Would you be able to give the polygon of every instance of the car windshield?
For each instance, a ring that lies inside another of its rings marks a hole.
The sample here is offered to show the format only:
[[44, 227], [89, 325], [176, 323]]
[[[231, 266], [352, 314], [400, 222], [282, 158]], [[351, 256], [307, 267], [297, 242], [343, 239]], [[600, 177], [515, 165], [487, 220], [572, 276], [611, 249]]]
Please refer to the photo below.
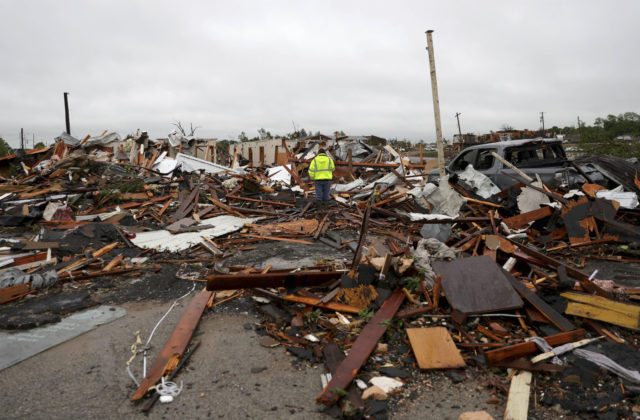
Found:
[[525, 145], [507, 148], [505, 151], [505, 159], [519, 168], [550, 166], [561, 164], [566, 160], [561, 144], [537, 143], [525, 144]]

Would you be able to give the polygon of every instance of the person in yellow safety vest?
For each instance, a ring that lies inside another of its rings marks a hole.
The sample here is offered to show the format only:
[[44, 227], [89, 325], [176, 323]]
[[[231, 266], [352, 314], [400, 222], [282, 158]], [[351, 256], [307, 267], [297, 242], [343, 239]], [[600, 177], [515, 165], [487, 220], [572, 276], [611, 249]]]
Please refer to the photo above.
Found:
[[318, 153], [310, 163], [308, 168], [309, 176], [315, 183], [316, 203], [319, 209], [327, 209], [329, 205], [330, 195], [330, 187], [333, 176], [333, 172], [335, 169], [335, 165], [333, 159], [326, 154], [325, 150], [321, 148]]

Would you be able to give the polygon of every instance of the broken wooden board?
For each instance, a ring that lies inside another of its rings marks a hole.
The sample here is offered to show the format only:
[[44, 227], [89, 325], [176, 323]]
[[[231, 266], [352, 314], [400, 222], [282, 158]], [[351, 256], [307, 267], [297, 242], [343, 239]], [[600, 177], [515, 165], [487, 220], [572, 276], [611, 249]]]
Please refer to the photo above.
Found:
[[518, 280], [505, 270], [503, 270], [504, 275], [521, 297], [536, 308], [541, 314], [562, 331], [570, 331], [576, 329], [575, 325], [569, 321], [533, 292], [526, 287], [522, 282]]
[[408, 336], [415, 356], [421, 370], [436, 369], [459, 368], [467, 366], [455, 345], [449, 333], [445, 327], [434, 327], [430, 328], [410, 328], [406, 330]]
[[397, 288], [390, 296], [363, 329], [351, 348], [348, 355], [340, 364], [330, 382], [326, 385], [317, 399], [317, 402], [330, 406], [336, 403], [340, 397], [338, 390], [345, 390], [353, 380], [361, 367], [366, 361], [375, 348], [378, 342], [387, 329], [384, 323], [392, 319], [402, 303], [405, 297], [401, 288]]
[[[322, 350], [326, 365], [332, 375], [336, 372], [339, 367], [341, 362], [345, 359], [345, 355], [339, 348], [335, 342], [332, 341], [322, 346]], [[351, 384], [347, 389], [347, 394], [340, 404], [343, 412], [351, 412], [354, 408], [360, 413], [364, 408], [364, 403], [361, 395], [355, 384]]]
[[[485, 352], [485, 360], [489, 366], [496, 366], [507, 360], [510, 360], [525, 356], [529, 356], [540, 352], [535, 343], [531, 341], [528, 341], [519, 343], [496, 349]], [[584, 339], [586, 330], [582, 329], [572, 331], [545, 337], [542, 337], [553, 347], [579, 340]]]
[[471, 314], [497, 312], [523, 307], [523, 302], [503, 273], [502, 269], [489, 256], [481, 256], [459, 259], [447, 262], [434, 261], [432, 265], [436, 274], [442, 275], [442, 287], [449, 303], [456, 310], [464, 314]]
[[531, 372], [525, 371], [520, 371], [512, 378], [507, 401], [504, 418], [506, 420], [526, 420], [528, 415], [528, 411], [530, 391], [532, 376]]
[[259, 235], [270, 236], [277, 233], [296, 234], [310, 234], [316, 230], [318, 226], [318, 220], [314, 219], [307, 219], [303, 220], [299, 220], [288, 222], [278, 223], [265, 225], [249, 224], [247, 225]]
[[553, 210], [550, 206], [545, 206], [538, 209], [520, 214], [515, 216], [504, 219], [503, 222], [511, 229], [519, 229], [527, 226], [531, 222], [539, 220], [545, 217], [551, 216], [553, 214]]
[[342, 271], [331, 271], [327, 272], [317, 271], [301, 271], [303, 272], [287, 273], [244, 274], [232, 275], [209, 275], [207, 278], [207, 290], [225, 290], [234, 289], [257, 288], [284, 287], [291, 289], [298, 287], [318, 286], [340, 278], [343, 273]]
[[29, 283], [24, 284], [20, 284], [3, 288], [0, 289], [0, 304], [3, 304], [29, 292], [31, 288]]
[[130, 400], [135, 401], [141, 399], [151, 387], [157, 384], [164, 375], [170, 373], [171, 367], [175, 367], [185, 351], [199, 322], [201, 317], [209, 302], [212, 296], [213, 292], [207, 291], [201, 291], [192, 299], [180, 320], [163, 348], [149, 369], [146, 376]]
[[640, 329], [640, 306], [618, 302], [598, 296], [584, 294], [572, 292], [565, 292], [560, 295], [569, 300], [565, 313], [571, 315], [597, 320], [635, 330]]
[[566, 228], [570, 243], [573, 245], [590, 241], [590, 233], [593, 231], [597, 231], [596, 223], [594, 218], [591, 213], [591, 204], [587, 197], [581, 197], [579, 200], [568, 205], [567, 208], [562, 210], [562, 218]]

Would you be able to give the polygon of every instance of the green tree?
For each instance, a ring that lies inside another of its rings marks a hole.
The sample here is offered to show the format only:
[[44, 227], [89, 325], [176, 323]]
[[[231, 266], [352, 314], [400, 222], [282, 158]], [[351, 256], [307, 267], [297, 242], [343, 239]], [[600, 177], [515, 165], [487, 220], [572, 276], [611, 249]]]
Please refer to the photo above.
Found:
[[9, 155], [13, 153], [13, 150], [9, 145], [4, 139], [0, 137], [0, 157], [3, 157]]
[[47, 146], [42, 142], [37, 142], [39, 143], [35, 144], [34, 148], [37, 149], [44, 148]]
[[245, 132], [243, 131], [238, 135], [238, 139], [240, 142], [244, 142], [249, 141], [249, 140]]

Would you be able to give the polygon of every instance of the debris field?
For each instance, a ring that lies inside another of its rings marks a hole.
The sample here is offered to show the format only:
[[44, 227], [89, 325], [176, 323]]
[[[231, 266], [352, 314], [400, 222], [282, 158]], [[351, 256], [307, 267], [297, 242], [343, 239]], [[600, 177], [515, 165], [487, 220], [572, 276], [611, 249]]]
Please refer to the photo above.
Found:
[[[283, 140], [279, 154], [286, 153], [286, 164], [241, 165], [241, 156], [207, 151], [204, 160], [182, 153], [182, 144], [175, 148], [136, 137], [127, 150], [111, 145], [109, 135], [79, 140], [63, 134], [53, 146], [0, 161], [0, 328], [3, 334], [0, 370], [20, 362], [28, 369], [28, 357], [126, 314], [116, 306], [121, 301], [147, 299], [188, 301], [186, 310], [155, 359], [146, 361], [143, 378], [128, 368], [136, 389], [128, 397], [145, 413], [157, 402], [179, 401], [181, 369], [193, 358], [210, 357], [194, 336], [203, 313], [237, 300], [247, 301], [261, 316], [259, 345], [280, 348], [305, 363], [321, 366], [316, 402], [318, 410], [337, 418], [387, 418], [421, 375], [448, 375], [463, 382], [471, 371], [493, 395], [487, 404], [501, 406], [507, 419], [545, 418], [554, 414], [584, 418], [638, 418], [640, 411], [639, 299], [640, 225], [638, 164], [605, 156], [584, 157], [598, 175], [583, 173], [571, 184], [550, 185], [516, 173], [517, 183], [502, 190], [470, 164], [463, 173], [442, 177], [438, 184], [426, 182], [430, 163], [413, 164], [389, 146], [379, 150], [362, 142], [310, 141], [291, 150]], [[328, 209], [316, 209], [313, 182], [307, 179], [307, 164], [322, 145], [335, 157], [336, 167]], [[74, 334], [47, 333], [29, 349], [14, 344], [23, 331], [42, 331], [67, 322]], [[145, 352], [145, 336], [137, 338], [131, 361]], [[302, 264], [287, 260], [295, 252], [309, 252]], [[120, 297], [104, 299], [103, 290], [121, 288]], [[457, 413], [463, 418], [491, 418], [487, 413]]]

